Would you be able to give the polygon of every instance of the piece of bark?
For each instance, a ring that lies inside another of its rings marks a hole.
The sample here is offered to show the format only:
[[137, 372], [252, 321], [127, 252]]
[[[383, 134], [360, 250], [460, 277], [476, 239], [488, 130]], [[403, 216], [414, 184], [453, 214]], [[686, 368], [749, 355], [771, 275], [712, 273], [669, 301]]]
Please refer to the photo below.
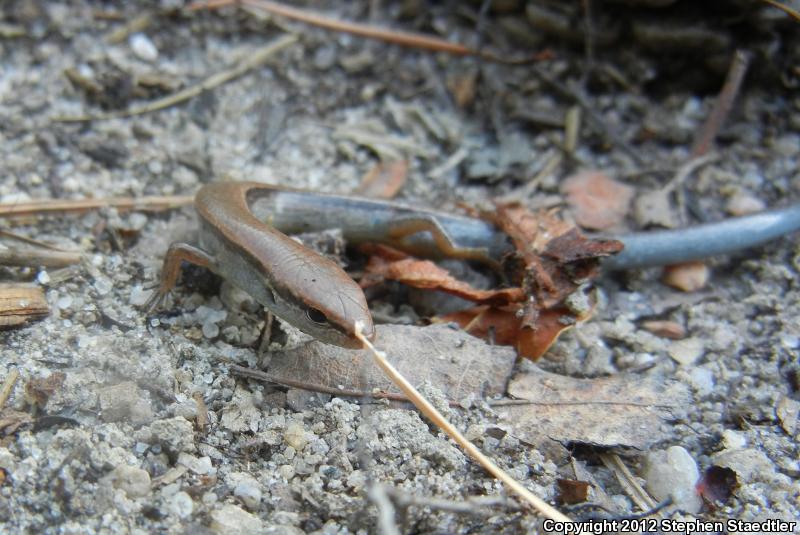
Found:
[[496, 411], [512, 434], [522, 440], [535, 445], [550, 440], [564, 444], [579, 443], [605, 447], [627, 447], [643, 450], [655, 443], [669, 437], [667, 422], [679, 418], [688, 404], [689, 394], [685, 385], [640, 375], [626, 375], [589, 379], [579, 379], [550, 373], [531, 365], [523, 372], [513, 378], [508, 388], [510, 396], [532, 402], [532, 404], [496, 407]]
[[[471, 396], [486, 397], [504, 393], [516, 356], [510, 347], [490, 346], [481, 340], [446, 325], [435, 325], [424, 327], [396, 325], [377, 325], [376, 346], [387, 353], [389, 360], [412, 384], [419, 385], [427, 381], [440, 390], [452, 401], [460, 401]], [[316, 386], [325, 388], [369, 393], [375, 391], [399, 393], [399, 389], [374, 365], [372, 357], [363, 350], [355, 351], [313, 341], [303, 346], [275, 353], [272, 357], [267, 372], [276, 379], [284, 377], [295, 382], [301, 377], [311, 391]]]
[[18, 327], [30, 321], [41, 319], [49, 313], [49, 308], [42, 287], [26, 284], [0, 284], [0, 329]]

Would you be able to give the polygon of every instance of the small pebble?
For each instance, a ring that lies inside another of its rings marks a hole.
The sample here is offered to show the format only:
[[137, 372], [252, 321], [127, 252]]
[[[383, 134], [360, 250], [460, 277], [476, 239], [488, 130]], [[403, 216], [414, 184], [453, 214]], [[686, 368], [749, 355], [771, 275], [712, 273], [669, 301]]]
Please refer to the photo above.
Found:
[[669, 345], [668, 352], [671, 358], [680, 364], [686, 366], [694, 364], [705, 353], [705, 345], [703, 340], [695, 337], [690, 337], [682, 340], [678, 340]]
[[641, 323], [644, 329], [658, 336], [665, 338], [676, 340], [683, 339], [686, 335], [686, 329], [680, 324], [674, 321], [660, 320], [651, 320]]
[[294, 422], [288, 424], [284, 433], [284, 441], [296, 451], [302, 451], [302, 450], [308, 442], [308, 440], [305, 434], [305, 430], [302, 424]]
[[634, 192], [633, 188], [625, 184], [615, 181], [600, 171], [584, 171], [564, 179], [561, 188], [574, 215], [576, 222], [582, 227], [595, 230], [606, 230], [621, 224], [627, 215]]
[[178, 464], [183, 465], [191, 471], [199, 475], [209, 475], [216, 473], [216, 469], [212, 466], [211, 460], [208, 456], [200, 457], [199, 458], [182, 452], [178, 457]]
[[40, 284], [45, 285], [49, 283], [51, 279], [49, 275], [46, 270], [43, 270], [38, 273], [36, 277], [36, 281]]
[[129, 498], [134, 498], [146, 496], [150, 493], [151, 480], [148, 472], [140, 468], [128, 465], [120, 465], [115, 468], [111, 474], [111, 478], [113, 486], [124, 491]]
[[154, 62], [158, 57], [158, 49], [149, 37], [142, 33], [134, 33], [129, 38], [129, 45], [136, 56], [143, 61]]
[[644, 475], [647, 489], [653, 496], [659, 502], [671, 497], [673, 501], [673, 507], [691, 514], [699, 512], [702, 506], [702, 501], [695, 489], [695, 485], [700, 476], [696, 462], [684, 448], [679, 446], [673, 446], [665, 450], [659, 450], [648, 453], [645, 459]]
[[742, 433], [732, 430], [726, 430], [722, 432], [722, 441], [723, 447], [727, 450], [735, 450], [742, 449], [747, 446], [747, 441], [745, 437]]
[[699, 395], [704, 396], [710, 394], [713, 390], [715, 385], [714, 376], [712, 372], [706, 368], [700, 367], [693, 367], [689, 372], [689, 381]]
[[282, 465], [278, 468], [278, 474], [288, 481], [289, 481], [293, 478], [295, 474], [295, 470], [293, 466], [288, 464]]
[[757, 198], [746, 194], [737, 194], [729, 199], [726, 206], [726, 211], [734, 216], [740, 216], [763, 211], [766, 207], [764, 202]]
[[113, 286], [112, 282], [108, 279], [104, 277], [101, 277], [96, 279], [94, 283], [94, 287], [99, 295], [103, 296], [108, 294], [112, 290]]
[[236, 505], [226, 504], [219, 509], [212, 512], [211, 517], [212, 521], [210, 527], [213, 532], [226, 535], [245, 535], [261, 533], [262, 529], [262, 523], [260, 519], [242, 509]]
[[261, 502], [262, 494], [258, 482], [251, 477], [246, 477], [239, 482], [234, 489], [233, 493], [248, 509], [257, 510]]
[[692, 292], [703, 288], [707, 283], [710, 275], [710, 271], [707, 265], [702, 262], [686, 262], [684, 263], [667, 266], [664, 270], [662, 281], [669, 286], [685, 292]]
[[142, 285], [136, 284], [131, 289], [129, 298], [129, 302], [132, 306], [139, 307], [145, 304], [151, 295], [153, 291], [149, 290], [145, 290]]
[[182, 519], [188, 518], [193, 513], [194, 503], [190, 495], [183, 491], [179, 491], [174, 494], [169, 502], [169, 509], [173, 514]]

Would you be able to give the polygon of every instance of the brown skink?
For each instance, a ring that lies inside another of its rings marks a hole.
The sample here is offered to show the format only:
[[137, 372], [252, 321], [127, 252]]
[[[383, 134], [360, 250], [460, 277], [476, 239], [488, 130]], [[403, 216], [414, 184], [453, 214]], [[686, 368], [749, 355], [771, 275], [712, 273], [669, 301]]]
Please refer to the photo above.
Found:
[[[488, 223], [477, 219], [410, 207], [393, 202], [318, 193], [250, 182], [206, 184], [196, 195], [195, 205], [201, 220], [200, 248], [183, 243], [173, 243], [165, 257], [160, 286], [148, 303], [148, 310], [154, 310], [176, 284], [182, 260], [207, 267], [240, 287], [279, 317], [319, 340], [344, 347], [357, 348], [362, 346], [354, 335], [355, 323], [360, 320], [367, 337], [374, 337], [373, 322], [362, 290], [336, 263], [304, 247], [284, 234], [339, 228], [348, 243], [383, 242], [419, 256], [472, 259], [494, 264], [512, 247], [505, 235]], [[604, 260], [604, 266], [611, 269], [625, 269], [689, 261], [748, 248], [800, 229], [800, 203], [789, 207], [682, 229], [636, 233], [612, 237], [623, 242], [625, 249], [619, 254]]]

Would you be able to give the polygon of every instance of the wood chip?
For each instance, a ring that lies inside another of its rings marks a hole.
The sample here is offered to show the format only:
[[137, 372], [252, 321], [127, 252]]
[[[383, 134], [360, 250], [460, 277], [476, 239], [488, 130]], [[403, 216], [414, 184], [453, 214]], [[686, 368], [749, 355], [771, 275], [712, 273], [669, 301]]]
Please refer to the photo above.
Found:
[[9, 328], [18, 327], [28, 322], [44, 318], [49, 312], [49, 306], [45, 298], [43, 289], [39, 286], [23, 284], [0, 284], [0, 328]]

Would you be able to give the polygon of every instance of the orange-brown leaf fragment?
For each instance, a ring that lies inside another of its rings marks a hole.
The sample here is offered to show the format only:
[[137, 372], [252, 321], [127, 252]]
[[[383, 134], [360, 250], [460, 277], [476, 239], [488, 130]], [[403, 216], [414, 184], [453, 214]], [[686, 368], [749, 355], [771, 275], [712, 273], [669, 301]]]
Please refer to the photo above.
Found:
[[650, 320], [642, 323], [642, 327], [653, 334], [665, 338], [676, 340], [685, 338], [686, 334], [686, 329], [677, 322], [664, 320]]
[[578, 318], [564, 307], [539, 311], [535, 327], [525, 326], [524, 316], [518, 313], [520, 309], [519, 304], [505, 307], [496, 307], [484, 305], [452, 313], [435, 319], [440, 322], [455, 322], [467, 332], [475, 336], [499, 345], [506, 345], [514, 347], [519, 355], [534, 360], [540, 358], [558, 338], [562, 332], [574, 326], [576, 322], [586, 318]]
[[493, 303], [504, 304], [524, 299], [524, 292], [519, 288], [506, 288], [494, 290], [479, 290], [464, 282], [456, 279], [446, 270], [427, 260], [421, 260], [410, 258], [388, 261], [378, 256], [371, 256], [365, 270], [365, 277], [362, 281], [362, 286], [375, 284], [381, 279], [395, 280], [416, 288], [438, 290], [478, 303]]
[[559, 491], [559, 498], [562, 503], [567, 504], [574, 504], [586, 502], [591, 484], [585, 481], [582, 481], [570, 479], [558, 479], [557, 483]]
[[567, 197], [567, 201], [573, 212], [576, 222], [582, 227], [597, 230], [607, 230], [621, 224], [628, 213], [629, 207], [634, 194], [633, 188], [609, 178], [606, 174], [598, 171], [584, 171], [567, 178], [562, 185], [562, 191]]
[[374, 166], [363, 178], [361, 183], [356, 192], [358, 194], [366, 197], [388, 199], [394, 198], [406, 182], [408, 174], [408, 162], [404, 160], [399, 161], [381, 162]]

